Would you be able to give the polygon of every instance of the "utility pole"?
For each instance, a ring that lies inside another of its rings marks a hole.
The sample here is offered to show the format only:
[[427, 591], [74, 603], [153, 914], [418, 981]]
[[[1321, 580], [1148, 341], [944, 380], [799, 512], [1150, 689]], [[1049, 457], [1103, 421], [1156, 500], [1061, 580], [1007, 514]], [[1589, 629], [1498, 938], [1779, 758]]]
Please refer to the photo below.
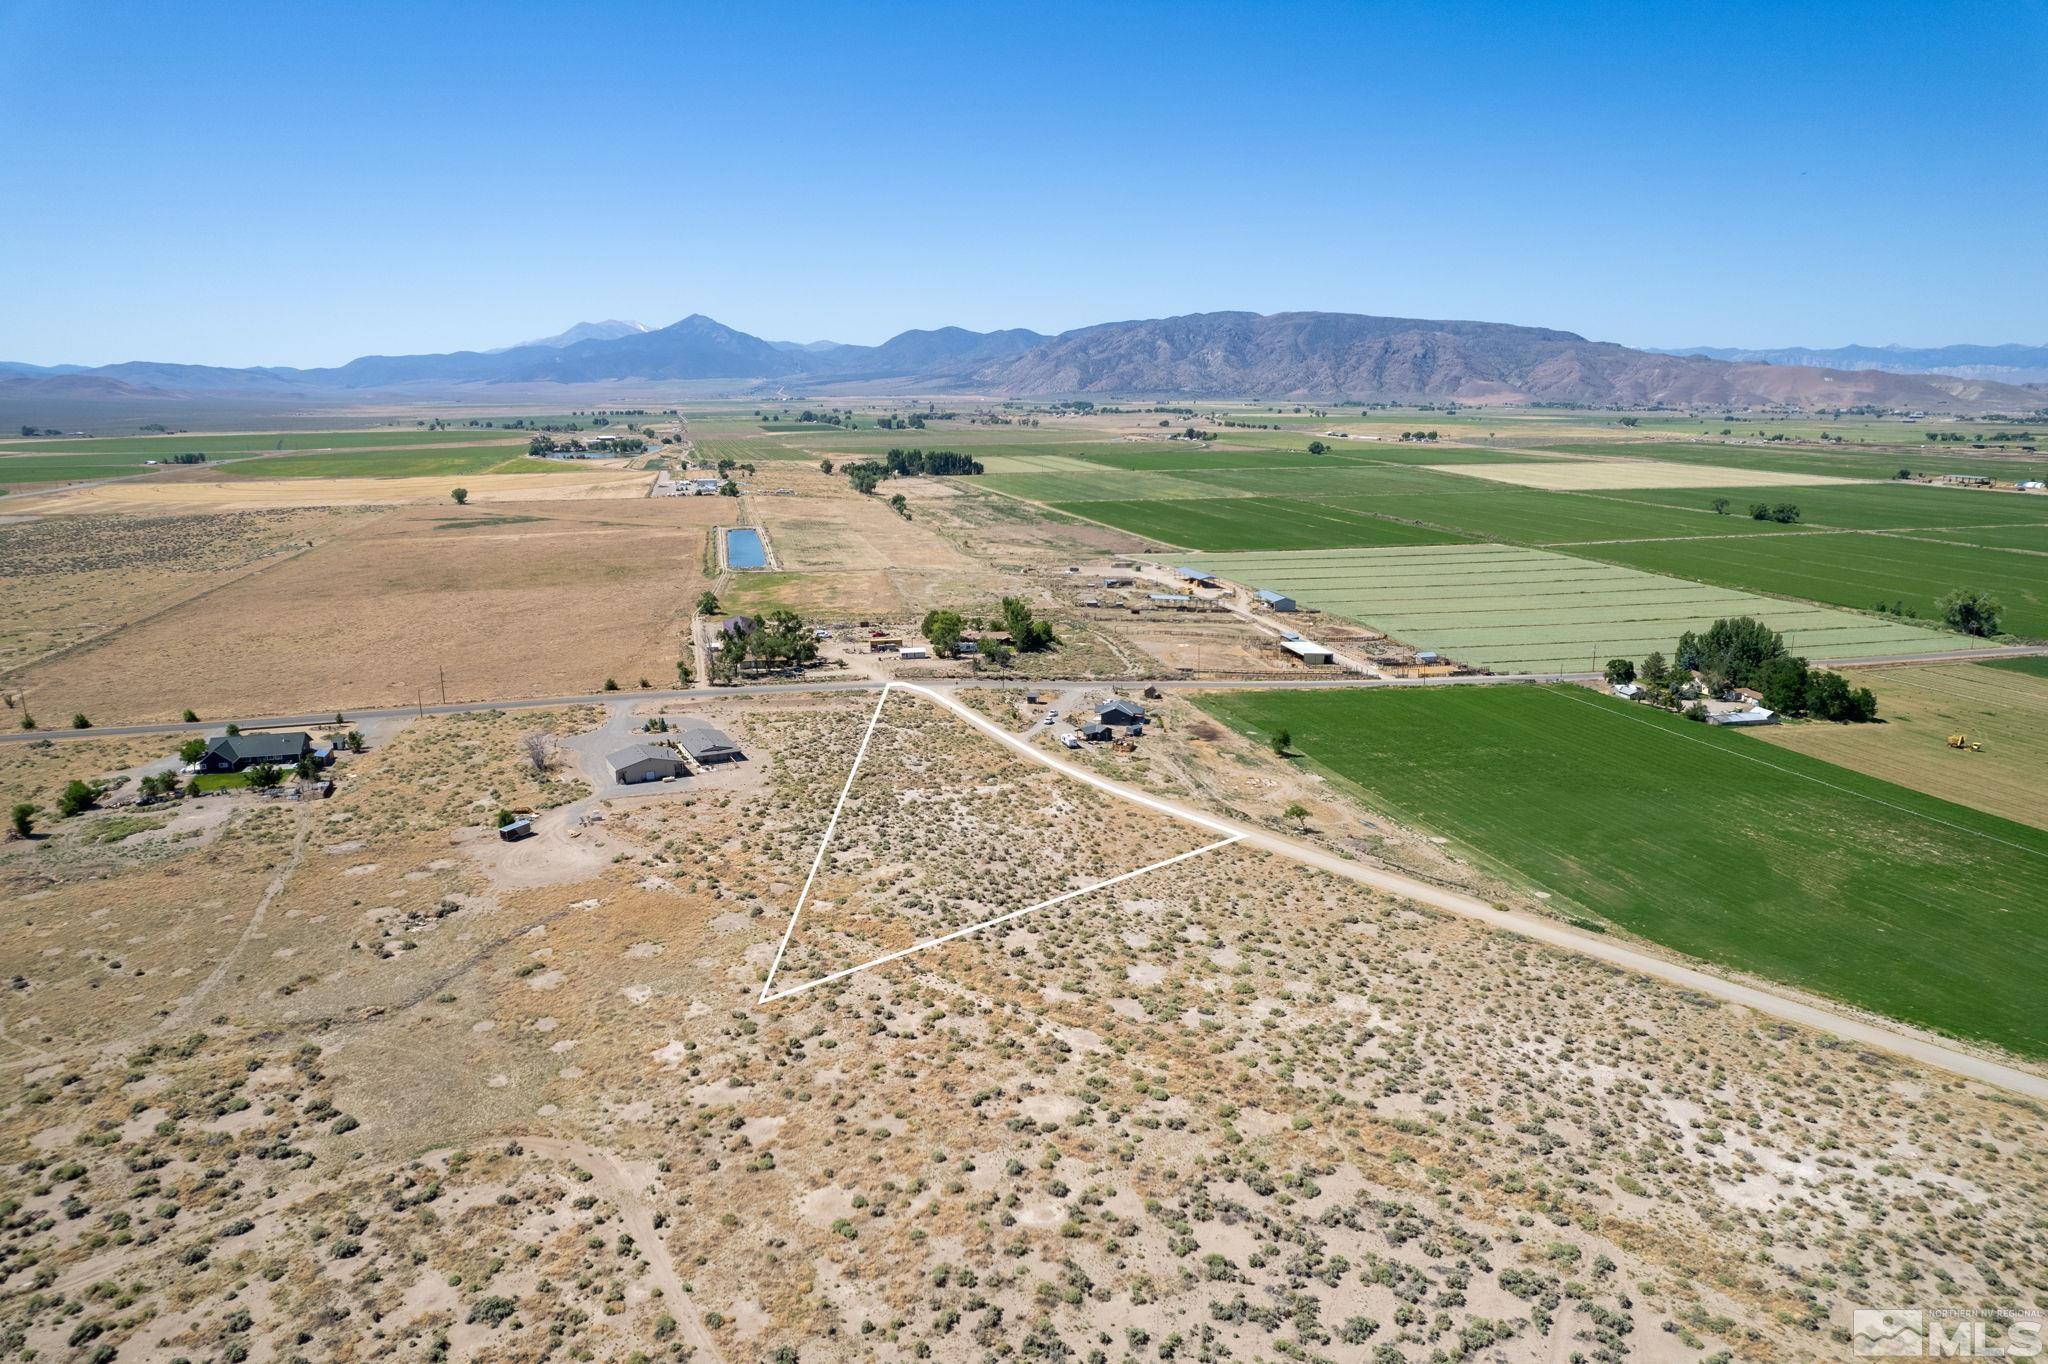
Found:
[[445, 667], [437, 664], [437, 672], [439, 676], [439, 683], [440, 701], [444, 706], [447, 701], [445, 683]]

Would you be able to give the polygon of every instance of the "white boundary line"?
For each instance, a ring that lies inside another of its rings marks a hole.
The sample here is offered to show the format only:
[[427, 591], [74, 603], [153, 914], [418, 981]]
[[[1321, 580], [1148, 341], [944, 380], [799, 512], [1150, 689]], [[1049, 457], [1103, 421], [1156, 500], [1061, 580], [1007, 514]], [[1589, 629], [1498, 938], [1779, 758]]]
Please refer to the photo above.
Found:
[[[774, 1002], [1018, 918], [1041, 909], [1056, 905], [1241, 841], [1247, 834], [1149, 800], [1141, 795], [1136, 799], [1182, 822], [1193, 822], [1227, 835], [1217, 841], [911, 945], [787, 989], [771, 992], [776, 976], [830, 844], [853, 781], [869, 745], [887, 699], [897, 683], [886, 682], [872, 714], [814, 860], [775, 955], [757, 1004]], [[904, 688], [936, 700], [927, 689], [906, 683]], [[1103, 786], [1127, 801], [1133, 794]]]

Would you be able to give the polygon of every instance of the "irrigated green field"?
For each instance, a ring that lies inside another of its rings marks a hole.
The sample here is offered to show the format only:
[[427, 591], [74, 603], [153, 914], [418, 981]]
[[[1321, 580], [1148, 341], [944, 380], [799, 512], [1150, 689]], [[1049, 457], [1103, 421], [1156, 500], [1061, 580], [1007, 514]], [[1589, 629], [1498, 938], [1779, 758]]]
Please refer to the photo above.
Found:
[[1987, 591], [2004, 605], [2003, 629], [2029, 639], [2048, 638], [2048, 556], [1891, 534], [1843, 533], [1789, 537], [1734, 537], [1713, 541], [1649, 542], [1578, 547], [1577, 553], [1654, 572], [1676, 574], [1743, 589], [1865, 609], [1898, 602], [1925, 619], [1939, 619], [1937, 601], [1951, 589], [1972, 588]]
[[[1409, 644], [1496, 671], [1547, 674], [1598, 671], [1610, 657], [1638, 660], [1654, 650], [1669, 654], [1681, 632], [1703, 630], [1718, 618], [1749, 615], [1783, 632], [1791, 650], [1818, 661], [1930, 652], [1966, 646], [1968, 640], [1927, 627], [1719, 588], [1679, 578], [1623, 569], [1580, 557], [1506, 545], [1468, 544], [1274, 553], [1209, 553], [1190, 556], [1192, 561], [1236, 581], [1285, 592], [1307, 605], [1360, 622]], [[1808, 544], [1841, 536], [1736, 537], [1733, 543]], [[1728, 541], [1643, 542], [1650, 548], [1714, 548]]]
[[1465, 538], [1448, 532], [1357, 512], [1333, 504], [1249, 497], [1166, 501], [1090, 501], [1059, 503], [1059, 510], [1178, 546], [1217, 551], [1245, 549], [1302, 549], [1335, 546], [1375, 546], [1455, 543]]
[[1742, 517], [1752, 504], [1789, 502], [1801, 508], [1802, 524], [1845, 529], [1899, 529], [2048, 525], [2048, 497], [2011, 492], [1979, 491], [1898, 482], [1863, 486], [1833, 485], [1794, 487], [1625, 490], [1599, 493], [1602, 499], [1709, 513], [1716, 498], [1727, 498], [1730, 516]]
[[1712, 442], [1671, 441], [1667, 442], [1568, 443], [1542, 447], [1544, 453], [1565, 456], [1599, 455], [1813, 474], [1860, 479], [1892, 479], [1902, 467], [1918, 473], [1984, 474], [2006, 480], [2044, 477], [2048, 457], [2023, 456], [2016, 450], [2005, 456], [1996, 451], [1957, 453], [1954, 446], [1902, 451], [1870, 451], [1847, 446], [1818, 449], [1810, 446], [1734, 445]]
[[2033, 965], [2048, 959], [2048, 832], [1996, 818], [1798, 754], [1573, 688], [1478, 687], [1339, 692], [1242, 692], [1205, 696], [1201, 705], [1260, 741], [1284, 727], [1306, 759], [1380, 808], [1588, 914], [1682, 952], [1953, 1035], [1986, 1041], [2028, 1056], [2048, 1057], [2048, 1023]]

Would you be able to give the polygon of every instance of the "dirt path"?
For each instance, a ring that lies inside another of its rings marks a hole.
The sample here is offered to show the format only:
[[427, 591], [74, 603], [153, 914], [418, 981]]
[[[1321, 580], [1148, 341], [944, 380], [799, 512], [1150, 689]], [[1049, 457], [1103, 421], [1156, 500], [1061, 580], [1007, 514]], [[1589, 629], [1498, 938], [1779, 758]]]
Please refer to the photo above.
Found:
[[125, 1039], [101, 1049], [108, 1054], [125, 1054], [139, 1041], [184, 1026], [201, 1002], [216, 990], [248, 944], [260, 934], [270, 906], [283, 891], [302, 862], [312, 825], [307, 808], [301, 806], [291, 853], [286, 863], [271, 880], [234, 945], [202, 982], [159, 1022], [136, 1039]]
[[634, 1178], [616, 1156], [606, 1150], [570, 1140], [522, 1136], [518, 1140], [530, 1151], [574, 1162], [591, 1173], [598, 1190], [619, 1205], [620, 1216], [636, 1246], [644, 1248], [652, 1274], [681, 1331], [701, 1359], [724, 1364], [724, 1358], [701, 1319], [668, 1250], [665, 1235], [654, 1225], [653, 1210], [646, 1195], [647, 1180]]
[[1902, 1056], [1914, 1062], [2040, 1100], [2048, 1100], [2048, 1077], [1923, 1033], [1844, 1013], [1814, 1000], [1700, 970], [1556, 921], [1512, 913], [1472, 897], [1391, 870], [1360, 864], [1319, 848], [1260, 829], [1239, 825], [1184, 805], [1150, 795], [1071, 764], [1013, 736], [943, 692], [913, 684], [898, 685], [943, 705], [979, 730], [1025, 756], [1120, 798], [1223, 832], [1241, 835], [1245, 843], [1350, 880], [1558, 948], [1579, 953], [1695, 992], [1830, 1035]]

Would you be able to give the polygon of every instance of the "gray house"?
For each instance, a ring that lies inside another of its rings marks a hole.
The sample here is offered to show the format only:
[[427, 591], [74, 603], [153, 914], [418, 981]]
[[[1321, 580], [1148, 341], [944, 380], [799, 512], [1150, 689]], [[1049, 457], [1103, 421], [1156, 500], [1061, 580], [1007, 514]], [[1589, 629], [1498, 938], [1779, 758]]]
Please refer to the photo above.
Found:
[[714, 727], [700, 722], [685, 724], [678, 733], [676, 741], [692, 760], [701, 765], [738, 761], [744, 758], [744, 753], [726, 734]]
[[220, 735], [208, 739], [205, 751], [198, 761], [199, 770], [209, 773], [222, 773], [240, 771], [257, 764], [292, 766], [313, 751], [309, 735], [303, 732], [285, 733]]
[[1099, 705], [1094, 709], [1098, 722], [1109, 726], [1122, 726], [1141, 725], [1147, 720], [1146, 711], [1142, 706], [1119, 698]]
[[636, 784], [685, 775], [687, 770], [681, 756], [673, 749], [642, 743], [611, 753], [607, 760], [613, 771], [615, 780], [621, 784]]

